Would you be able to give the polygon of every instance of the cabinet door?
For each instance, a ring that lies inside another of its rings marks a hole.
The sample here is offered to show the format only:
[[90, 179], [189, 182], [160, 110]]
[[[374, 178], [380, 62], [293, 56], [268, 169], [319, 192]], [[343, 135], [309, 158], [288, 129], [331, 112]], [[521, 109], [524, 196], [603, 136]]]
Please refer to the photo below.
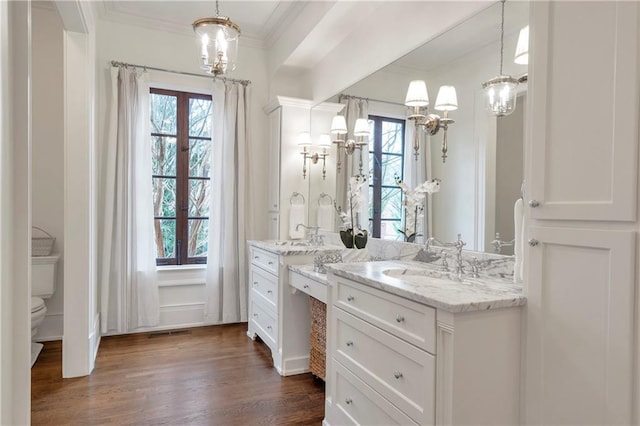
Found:
[[280, 177], [280, 152], [281, 146], [280, 142], [281, 134], [281, 118], [282, 110], [281, 108], [277, 108], [270, 113], [269, 118], [270, 131], [269, 150], [269, 165], [270, 169], [269, 180], [269, 211], [279, 211]]
[[635, 269], [635, 232], [570, 228], [557, 228], [532, 226], [528, 237], [537, 241], [537, 245], [529, 248], [527, 309], [526, 376], [526, 400], [525, 408], [527, 424], [579, 424], [583, 425], [630, 424], [632, 419], [632, 386], [634, 329]]
[[638, 67], [639, 34], [638, 29], [638, 3], [606, 1], [592, 2], [531, 2], [531, 55], [529, 80], [530, 142], [529, 200], [536, 200], [540, 205], [530, 211], [533, 219], [558, 219], [620, 221], [634, 221], [636, 216], [637, 159], [640, 73]]

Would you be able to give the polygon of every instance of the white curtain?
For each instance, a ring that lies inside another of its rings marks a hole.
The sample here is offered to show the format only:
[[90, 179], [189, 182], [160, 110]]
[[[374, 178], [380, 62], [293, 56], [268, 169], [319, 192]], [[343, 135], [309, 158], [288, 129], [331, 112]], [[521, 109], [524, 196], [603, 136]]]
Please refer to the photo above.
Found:
[[[420, 142], [419, 154], [417, 159], [414, 154], [414, 139], [416, 130], [414, 121], [406, 119], [405, 125], [404, 180], [410, 188], [414, 188], [418, 185], [433, 178], [431, 162], [432, 155], [431, 148], [431, 138], [426, 136], [421, 127], [417, 129]], [[419, 231], [423, 236], [421, 237], [424, 242], [427, 238], [431, 236], [432, 224], [432, 194], [427, 194], [425, 202], [425, 208], [422, 221], [418, 225]]]
[[147, 74], [133, 68], [120, 67], [111, 69], [111, 104], [104, 164], [102, 249], [100, 255], [100, 295], [101, 331], [120, 333], [143, 327], [156, 326], [159, 322], [159, 308], [153, 214], [151, 142], [149, 134], [149, 89]]
[[207, 322], [212, 324], [242, 322], [247, 321], [247, 236], [251, 235], [251, 217], [249, 191], [249, 178], [250, 170], [247, 135], [249, 88], [238, 83], [216, 81], [213, 86], [213, 136], [211, 188], [206, 283], [207, 300], [205, 314]]
[[[347, 193], [350, 177], [359, 174], [360, 160], [362, 160], [362, 172], [368, 180], [369, 178], [369, 145], [364, 145], [362, 150], [357, 150], [351, 155], [346, 155], [342, 149], [339, 154], [342, 156], [342, 167], [336, 178], [337, 185], [336, 198], [338, 204], [344, 210], [348, 210], [347, 199]], [[356, 139], [353, 134], [355, 123], [358, 118], [363, 118], [368, 119], [368, 101], [361, 99], [347, 99], [346, 104], [342, 112], [346, 120], [348, 132], [345, 136], [345, 140], [352, 139]], [[362, 202], [358, 211], [358, 222], [361, 229], [368, 229], [369, 209], [369, 181], [362, 189]]]

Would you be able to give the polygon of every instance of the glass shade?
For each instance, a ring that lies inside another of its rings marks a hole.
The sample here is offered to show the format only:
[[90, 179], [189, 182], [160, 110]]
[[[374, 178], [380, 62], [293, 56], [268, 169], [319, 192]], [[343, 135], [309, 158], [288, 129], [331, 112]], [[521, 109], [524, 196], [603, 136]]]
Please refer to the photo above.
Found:
[[426, 83], [422, 80], [415, 80], [410, 82], [407, 92], [405, 103], [406, 106], [415, 107], [419, 107], [428, 106], [429, 102]]
[[509, 76], [498, 76], [484, 83], [483, 84], [485, 95], [485, 107], [489, 113], [498, 117], [509, 115], [516, 109], [516, 89], [518, 84], [517, 80]]
[[354, 136], [369, 136], [370, 132], [369, 131], [369, 127], [368, 120], [363, 118], [356, 119], [354, 131]]
[[440, 87], [436, 100], [434, 107], [434, 109], [441, 111], [452, 111], [458, 109], [458, 105], [456, 91], [454, 86], [445, 85]]
[[306, 147], [311, 146], [312, 143], [310, 133], [308, 132], [301, 132], [298, 137], [298, 145], [302, 147]]
[[219, 16], [217, 17], [205, 18], [197, 20], [193, 24], [193, 28], [198, 36], [200, 44], [200, 57], [201, 69], [210, 74], [217, 75], [222, 75], [234, 70], [236, 67], [240, 29], [238, 25], [232, 22], [229, 18]]
[[514, 62], [518, 64], [522, 64], [524, 65], [528, 64], [528, 58], [529, 36], [529, 25], [521, 29], [519, 35], [515, 52]]
[[329, 134], [321, 134], [319, 138], [318, 146], [325, 148], [328, 148], [332, 146], [332, 142], [331, 138]]
[[333, 117], [331, 127], [331, 133], [340, 135], [341, 134], [346, 134], [348, 130], [347, 129], [346, 121], [344, 116], [340, 115], [337, 115]]

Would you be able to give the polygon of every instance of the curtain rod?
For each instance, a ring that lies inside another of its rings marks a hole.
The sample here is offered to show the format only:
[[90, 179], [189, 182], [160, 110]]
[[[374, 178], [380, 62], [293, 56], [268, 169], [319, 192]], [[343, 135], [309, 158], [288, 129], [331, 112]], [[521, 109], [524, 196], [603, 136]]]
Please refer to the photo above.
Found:
[[340, 94], [338, 100], [339, 104], [343, 99], [356, 99], [375, 102], [384, 103], [400, 106], [405, 107], [405, 105], [400, 103], [390, 101], [374, 99], [361, 97], [352, 95], [344, 94]]
[[119, 67], [123, 66], [128, 67], [141, 68], [147, 70], [152, 70], [170, 73], [193, 76], [196, 77], [211, 78], [214, 80], [218, 79], [224, 82], [228, 81], [241, 84], [245, 86], [251, 84], [251, 80], [232, 79], [234, 78], [220, 77], [212, 76], [173, 70], [161, 68], [142, 65], [133, 64], [111, 60], [111, 67]]

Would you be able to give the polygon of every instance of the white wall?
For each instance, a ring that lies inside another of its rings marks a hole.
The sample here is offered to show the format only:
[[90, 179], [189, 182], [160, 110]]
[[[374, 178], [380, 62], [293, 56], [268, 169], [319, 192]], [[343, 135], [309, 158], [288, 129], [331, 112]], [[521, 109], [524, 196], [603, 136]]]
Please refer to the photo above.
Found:
[[0, 66], [2, 109], [0, 125], [2, 137], [0, 144], [0, 308], [2, 314], [0, 320], [0, 424], [29, 424], [30, 420], [30, 212], [30, 151], [31, 147], [30, 120], [31, 99], [29, 89], [31, 65], [30, 56], [30, 20], [31, 8], [29, 2], [3, 2], [0, 6]]
[[[54, 252], [61, 254], [57, 272], [56, 290], [52, 298], [45, 301], [47, 308], [47, 314], [39, 330], [35, 340], [58, 340], [62, 338], [63, 330], [64, 266], [63, 246], [64, 242], [64, 187], [63, 174], [64, 170], [63, 85], [63, 26], [56, 10], [34, 7], [32, 11], [33, 30], [32, 35], [33, 61], [32, 84], [32, 130], [33, 134], [32, 155], [32, 224], [45, 230], [56, 238]], [[38, 231], [34, 230], [34, 235], [45, 236]]]

